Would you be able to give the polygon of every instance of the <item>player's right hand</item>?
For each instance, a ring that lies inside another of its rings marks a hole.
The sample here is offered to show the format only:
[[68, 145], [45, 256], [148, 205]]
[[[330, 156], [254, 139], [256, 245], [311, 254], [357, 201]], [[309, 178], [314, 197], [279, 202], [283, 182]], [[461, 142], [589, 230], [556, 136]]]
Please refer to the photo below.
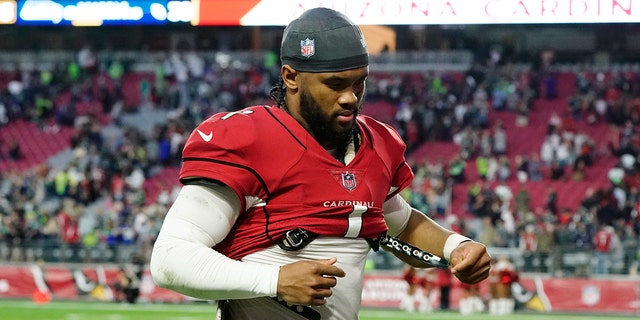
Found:
[[345, 277], [345, 271], [334, 265], [337, 261], [337, 257], [321, 260], [300, 261], [285, 265], [280, 268], [277, 291], [278, 297], [289, 303], [301, 305], [323, 305], [326, 303], [325, 298], [332, 296], [332, 287], [336, 286], [337, 282], [336, 277]]

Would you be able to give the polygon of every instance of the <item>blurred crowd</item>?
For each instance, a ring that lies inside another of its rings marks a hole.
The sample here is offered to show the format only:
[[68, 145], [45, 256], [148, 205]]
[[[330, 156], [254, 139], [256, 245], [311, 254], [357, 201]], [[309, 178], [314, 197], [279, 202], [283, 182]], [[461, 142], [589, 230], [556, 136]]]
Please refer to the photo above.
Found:
[[[552, 54], [546, 52], [531, 69], [518, 68], [493, 55], [464, 72], [376, 73], [374, 69], [369, 79], [367, 101], [395, 106], [389, 120], [408, 144], [407, 156], [417, 174], [413, 185], [402, 193], [415, 207], [489, 246], [518, 252], [522, 270], [559, 274], [626, 273], [637, 267], [638, 251], [640, 188], [639, 161], [640, 79], [635, 72], [605, 74], [577, 72], [575, 93], [566, 100], [566, 112], [551, 113], [542, 145], [533, 145], [527, 154], [512, 154], [507, 143], [509, 132], [501, 121], [491, 116], [497, 112], [515, 113], [519, 129], [526, 128], [537, 103], [558, 99], [557, 80]], [[147, 255], [176, 192], [178, 184], [167, 184], [158, 195], [147, 195], [144, 184], [162, 169], [179, 167], [182, 146], [194, 125], [215, 112], [232, 111], [254, 104], [271, 103], [267, 95], [278, 75], [278, 63], [273, 55], [260, 61], [234, 62], [233, 58], [212, 60], [190, 50], [171, 52], [157, 61], [153, 80], [140, 82], [140, 105], [129, 105], [125, 98], [123, 81], [132, 71], [128, 62], [108, 57], [100, 60], [89, 47], [81, 49], [75, 59], [45, 70], [11, 70], [0, 92], [0, 128], [18, 120], [34, 121], [43, 132], [55, 132], [62, 127], [74, 128], [70, 143], [73, 155], [60, 167], [43, 163], [27, 171], [7, 170], [0, 173], [0, 261], [124, 262], [133, 254]], [[595, 189], [575, 208], [565, 207], [550, 187], [546, 208], [532, 208], [527, 188], [512, 190], [512, 181], [581, 181], [589, 167], [607, 157], [614, 157], [620, 161], [607, 172], [608, 187]], [[123, 123], [122, 118], [140, 108], [169, 111], [168, 118], [149, 132]], [[570, 126], [577, 120], [611, 128], [606, 150], [597, 149], [593, 137]], [[454, 143], [458, 153], [417, 159], [416, 151], [427, 142]], [[450, 214], [453, 184], [468, 185], [468, 195], [456, 195], [456, 201], [465, 201], [465, 212]], [[2, 141], [0, 161], [20, 161], [10, 141]], [[97, 113], [78, 115], [77, 105], [88, 102], [99, 103], [101, 110]], [[588, 254], [583, 264], [565, 265], [567, 254]], [[473, 165], [478, 178], [466, 174]]]

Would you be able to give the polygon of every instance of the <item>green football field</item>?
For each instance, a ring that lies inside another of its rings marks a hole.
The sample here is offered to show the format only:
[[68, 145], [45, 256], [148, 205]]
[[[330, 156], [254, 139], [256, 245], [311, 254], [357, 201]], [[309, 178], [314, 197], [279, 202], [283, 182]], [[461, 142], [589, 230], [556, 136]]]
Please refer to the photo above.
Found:
[[[54, 302], [46, 304], [36, 304], [31, 301], [0, 300], [0, 319], [5, 320], [195, 320], [214, 319], [214, 305], [202, 303], [190, 304], [149, 304], [143, 303], [132, 305], [126, 304], [95, 302]], [[582, 314], [529, 313], [519, 313], [509, 316], [500, 316], [492, 317], [487, 314], [480, 314], [468, 316], [463, 316], [456, 312], [434, 312], [429, 314], [411, 313], [392, 310], [364, 309], [361, 313], [361, 320], [405, 320], [417, 319], [440, 320], [485, 319], [491, 318], [500, 319], [535, 320], [568, 320], [572, 319], [579, 320], [602, 319], [638, 319], [640, 314], [623, 316]]]

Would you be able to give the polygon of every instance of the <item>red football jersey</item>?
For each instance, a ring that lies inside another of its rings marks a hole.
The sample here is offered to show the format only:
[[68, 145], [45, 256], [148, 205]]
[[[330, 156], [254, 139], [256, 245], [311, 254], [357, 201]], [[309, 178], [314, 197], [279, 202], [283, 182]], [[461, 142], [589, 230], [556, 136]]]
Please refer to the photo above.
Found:
[[393, 128], [366, 116], [358, 116], [357, 123], [360, 134], [360, 146], [353, 161], [345, 166], [333, 157], [290, 115], [277, 107], [253, 106], [236, 112], [222, 113], [214, 115], [202, 123], [192, 132], [183, 151], [183, 163], [179, 178], [182, 182], [191, 177], [202, 177], [218, 181], [232, 188], [241, 200], [243, 210], [227, 238], [214, 248], [218, 251], [235, 259], [279, 243], [287, 231], [299, 227], [322, 236], [360, 238], [376, 238], [387, 230], [382, 207], [383, 203], [409, 184], [414, 176], [404, 158], [405, 144]]

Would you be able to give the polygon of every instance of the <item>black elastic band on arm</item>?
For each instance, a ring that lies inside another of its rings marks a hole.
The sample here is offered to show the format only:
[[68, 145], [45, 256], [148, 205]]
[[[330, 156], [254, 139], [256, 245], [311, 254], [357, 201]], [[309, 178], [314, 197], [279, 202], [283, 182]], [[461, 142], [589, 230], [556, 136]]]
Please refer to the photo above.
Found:
[[442, 269], [449, 269], [449, 262], [446, 260], [431, 253], [425, 251], [412, 245], [402, 241], [396, 238], [389, 236], [385, 234], [381, 238], [380, 245], [393, 251], [404, 254], [421, 262], [429, 265], [435, 267]]

